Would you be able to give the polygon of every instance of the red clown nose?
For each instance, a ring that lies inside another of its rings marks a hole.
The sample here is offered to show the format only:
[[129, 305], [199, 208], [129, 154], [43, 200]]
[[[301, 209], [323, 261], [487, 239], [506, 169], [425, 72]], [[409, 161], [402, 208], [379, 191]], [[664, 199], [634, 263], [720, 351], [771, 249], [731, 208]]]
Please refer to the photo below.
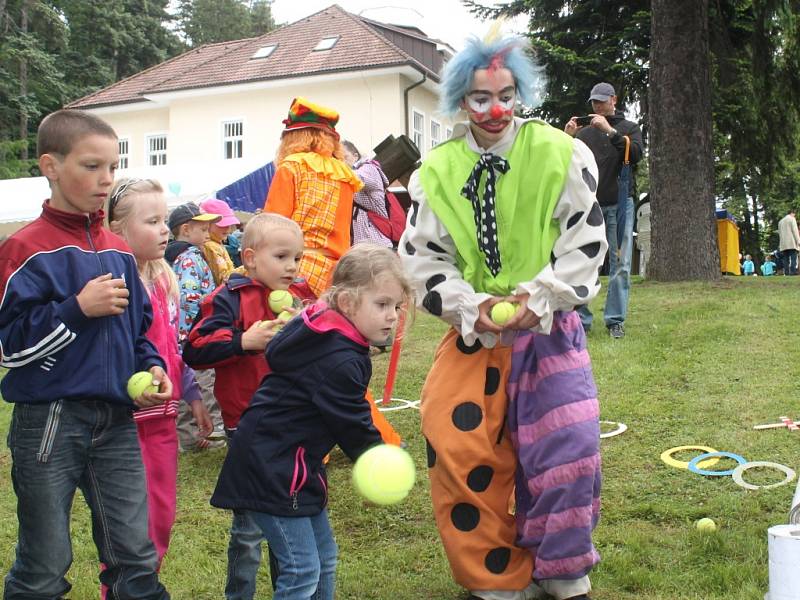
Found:
[[505, 110], [498, 104], [496, 104], [491, 107], [490, 112], [490, 119], [497, 120], [504, 116]]

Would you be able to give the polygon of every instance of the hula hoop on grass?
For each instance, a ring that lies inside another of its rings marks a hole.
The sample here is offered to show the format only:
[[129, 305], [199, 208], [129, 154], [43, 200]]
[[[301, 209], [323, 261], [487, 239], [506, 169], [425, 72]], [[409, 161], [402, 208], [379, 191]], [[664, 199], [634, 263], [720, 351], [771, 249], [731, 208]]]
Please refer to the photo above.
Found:
[[624, 433], [627, 429], [627, 425], [621, 422], [607, 421], [602, 420], [598, 423], [603, 424], [613, 425], [618, 426], [613, 430], [605, 433], [601, 433], [600, 436], [601, 439], [609, 438]]
[[405, 409], [410, 408], [415, 408], [414, 402], [399, 398], [391, 398], [391, 403], [401, 403], [398, 405], [392, 405], [384, 406], [381, 402], [377, 403], [378, 410], [381, 412], [385, 412], [396, 411]]
[[[793, 481], [796, 475], [795, 471], [788, 467], [777, 463], [766, 461], [754, 461], [741, 465], [737, 466], [732, 473], [732, 478], [736, 484], [748, 490], [767, 489], [778, 487]], [[781, 481], [777, 483], [766, 485], [756, 485], [748, 483], [743, 480], [743, 474], [745, 470], [758, 467], [772, 468], [784, 473], [786, 477]]]
[[748, 461], [741, 456], [730, 452], [712, 452], [700, 455], [691, 460], [688, 464], [688, 470], [694, 473], [707, 476], [727, 476], [732, 475], [735, 469], [719, 471], [708, 470], [698, 467], [698, 463], [704, 460], [714, 457], [725, 457], [730, 458], [738, 462], [740, 466], [746, 464]]
[[[715, 449], [705, 446], [686, 445], [672, 448], [665, 451], [660, 455], [661, 460], [666, 464], [673, 467], [681, 469], [688, 469], [689, 462], [678, 461], [671, 456], [676, 452], [688, 450], [702, 450], [706, 452], [716, 452]], [[710, 467], [719, 462], [719, 458], [715, 457], [703, 462], [702, 464], [698, 464], [699, 467]]]

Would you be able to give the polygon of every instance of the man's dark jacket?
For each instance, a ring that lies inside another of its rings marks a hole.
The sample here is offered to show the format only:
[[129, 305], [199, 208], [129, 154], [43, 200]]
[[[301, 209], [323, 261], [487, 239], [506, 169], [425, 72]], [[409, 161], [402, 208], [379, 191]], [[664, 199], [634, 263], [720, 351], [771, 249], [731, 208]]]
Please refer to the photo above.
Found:
[[[624, 137], [629, 135], [631, 143], [629, 160], [634, 167], [642, 157], [643, 149], [642, 134], [639, 125], [626, 119], [620, 110], [615, 115], [607, 118], [611, 126], [616, 129], [618, 133], [612, 137], [591, 126], [584, 127], [579, 130], [576, 137], [587, 145], [594, 154], [598, 166], [599, 178], [597, 196], [600, 205], [604, 207], [616, 205], [618, 200], [617, 177], [622, 167], [626, 143]], [[632, 178], [632, 188], [629, 195], [636, 199], [635, 178]]]

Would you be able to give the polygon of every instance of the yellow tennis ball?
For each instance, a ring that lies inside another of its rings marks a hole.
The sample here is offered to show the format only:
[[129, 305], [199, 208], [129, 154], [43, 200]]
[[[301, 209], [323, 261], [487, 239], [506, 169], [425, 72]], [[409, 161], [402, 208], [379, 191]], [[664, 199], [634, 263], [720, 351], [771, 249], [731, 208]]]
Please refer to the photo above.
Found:
[[492, 306], [490, 313], [490, 317], [495, 324], [502, 326], [518, 311], [518, 304], [505, 301], [502, 301]]
[[279, 331], [294, 315], [288, 311], [284, 310], [277, 315], [276, 320], [278, 323], [272, 328], [275, 332]]
[[389, 505], [398, 503], [405, 498], [413, 486], [415, 479], [415, 469], [412, 457], [404, 450], [395, 445], [382, 444], [370, 448], [359, 457], [354, 466], [352, 476], [354, 486], [359, 493], [371, 502], [381, 505]]
[[286, 290], [275, 290], [269, 293], [268, 302], [269, 306], [272, 311], [277, 314], [285, 310], [285, 309], [293, 306], [294, 300], [293, 296]]
[[715, 532], [717, 528], [716, 523], [712, 519], [708, 518], [700, 518], [696, 523], [696, 527], [698, 531], [705, 533]]
[[127, 383], [127, 392], [131, 399], [135, 399], [142, 395], [145, 392], [158, 392], [158, 387], [153, 382], [153, 378], [150, 372], [144, 371], [133, 373]]

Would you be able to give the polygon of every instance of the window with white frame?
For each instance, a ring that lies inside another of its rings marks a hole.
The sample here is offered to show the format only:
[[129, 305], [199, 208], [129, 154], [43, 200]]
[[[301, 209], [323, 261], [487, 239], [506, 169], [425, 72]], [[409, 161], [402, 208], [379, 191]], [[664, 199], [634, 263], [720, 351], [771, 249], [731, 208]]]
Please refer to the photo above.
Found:
[[431, 149], [437, 145], [441, 142], [441, 134], [442, 128], [440, 123], [432, 119], [431, 118], [430, 125], [430, 143]]
[[146, 136], [147, 158], [147, 164], [150, 166], [159, 166], [167, 164], [167, 138], [166, 134], [157, 134], [157, 135]]
[[241, 158], [243, 155], [243, 120], [235, 120], [233, 121], [227, 121], [223, 122], [223, 159], [230, 159]]
[[423, 153], [425, 149], [424, 141], [425, 137], [424, 129], [424, 123], [425, 119], [424, 114], [416, 110], [412, 110], [412, 140], [417, 147]]
[[341, 36], [337, 36], [324, 37], [316, 46], [312, 51], [323, 51], [332, 49], [336, 44]]
[[128, 138], [119, 138], [118, 143], [119, 158], [118, 167], [120, 169], [127, 169], [129, 166], [129, 150], [130, 146]]
[[452, 128], [447, 127], [445, 133], [445, 140], [448, 140], [453, 137], [452, 136], [453, 132]]
[[273, 44], [266, 46], [260, 47], [251, 57], [251, 59], [261, 59], [269, 57], [273, 53], [277, 47], [277, 44]]

